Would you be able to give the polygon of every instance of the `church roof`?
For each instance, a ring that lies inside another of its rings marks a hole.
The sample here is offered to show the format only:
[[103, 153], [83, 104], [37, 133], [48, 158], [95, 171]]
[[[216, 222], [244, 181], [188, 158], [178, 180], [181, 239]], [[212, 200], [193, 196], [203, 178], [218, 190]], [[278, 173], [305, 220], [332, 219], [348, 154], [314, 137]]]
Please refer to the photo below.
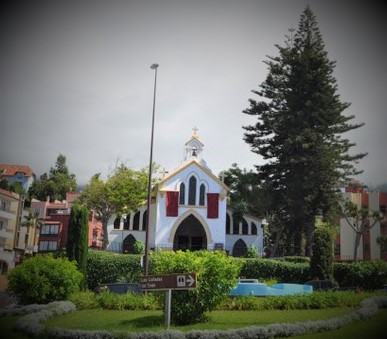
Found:
[[162, 184], [166, 182], [168, 180], [175, 176], [193, 164], [197, 166], [211, 178], [219, 185], [224, 189], [227, 191], [230, 191], [230, 188], [215, 175], [205, 166], [199, 161], [194, 158], [192, 158], [187, 161], [183, 163], [177, 168], [171, 172], [166, 176], [159, 182], [159, 186], [161, 189]]
[[204, 144], [199, 138], [196, 134], [192, 136], [190, 140], [185, 143], [185, 146], [189, 145], [193, 140], [197, 141], [201, 146], [204, 146]]

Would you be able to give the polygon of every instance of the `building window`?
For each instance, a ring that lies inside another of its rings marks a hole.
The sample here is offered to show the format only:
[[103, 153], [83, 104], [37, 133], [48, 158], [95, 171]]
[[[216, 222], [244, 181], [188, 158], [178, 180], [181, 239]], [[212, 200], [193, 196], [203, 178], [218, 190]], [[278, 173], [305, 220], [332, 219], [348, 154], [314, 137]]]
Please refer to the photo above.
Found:
[[253, 235], [257, 235], [257, 228], [256, 224], [252, 222], [251, 225], [251, 234]]
[[195, 205], [196, 203], [196, 189], [197, 181], [195, 177], [193, 176], [192, 176], [189, 181], [189, 191], [188, 204], [191, 205]]
[[57, 242], [55, 241], [41, 241], [39, 244], [39, 251], [43, 252], [48, 251], [56, 251], [57, 249]]
[[205, 188], [204, 184], [201, 184], [200, 187], [199, 204], [200, 206], [204, 206], [205, 204]]
[[184, 205], [185, 203], [185, 184], [183, 183], [180, 184], [179, 199], [179, 203], [180, 205]]
[[230, 217], [228, 213], [226, 213], [226, 234], [230, 234], [230, 228], [231, 222]]
[[334, 244], [334, 254], [336, 255], [340, 255], [340, 244]]
[[239, 234], [239, 222], [238, 217], [237, 219], [234, 215], [233, 218], [233, 234]]
[[42, 235], [58, 235], [59, 233], [59, 225], [55, 224], [56, 225], [48, 225], [46, 224], [42, 226], [40, 233]]
[[243, 218], [242, 219], [242, 233], [243, 235], [247, 235], [248, 233], [248, 225], [247, 221]]
[[386, 214], [386, 205], [380, 205], [379, 207], [381, 214], [382, 212], [385, 216]]
[[5, 229], [5, 225], [3, 220], [2, 222], [0, 219], [0, 230]]
[[139, 211], [135, 213], [133, 220], [133, 230], [139, 230], [140, 220], [140, 211]]
[[143, 214], [142, 226], [142, 230], [146, 230], [147, 222], [147, 209]]
[[1, 275], [3, 275], [8, 272], [8, 264], [4, 261], [0, 261], [0, 271]]
[[130, 219], [131, 215], [129, 214], [127, 214], [126, 218], [124, 220], [123, 229], [125, 230], [129, 230], [130, 228]]
[[113, 227], [115, 228], [113, 229], [120, 229], [120, 219], [118, 216], [114, 221]]

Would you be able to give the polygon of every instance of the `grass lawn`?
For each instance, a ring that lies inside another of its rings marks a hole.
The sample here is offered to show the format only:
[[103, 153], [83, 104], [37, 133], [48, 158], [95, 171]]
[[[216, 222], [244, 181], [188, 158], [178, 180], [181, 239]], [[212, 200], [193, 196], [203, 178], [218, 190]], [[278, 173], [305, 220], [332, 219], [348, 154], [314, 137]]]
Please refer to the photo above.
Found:
[[[110, 311], [96, 309], [98, 310], [85, 310], [73, 312], [59, 317], [52, 318], [46, 323], [47, 327], [62, 327], [75, 329], [92, 330], [105, 330], [117, 332], [130, 331], [137, 332], [164, 329], [164, 319], [161, 311]], [[346, 308], [337, 308], [333, 309], [313, 310], [294, 310], [248, 311], [214, 311], [208, 314], [209, 321], [193, 325], [181, 326], [171, 326], [172, 329], [185, 331], [203, 329], [214, 329], [223, 330], [232, 329], [254, 325], [266, 325], [279, 322], [291, 322], [327, 319], [352, 312], [352, 309]]]
[[387, 336], [387, 309], [382, 309], [376, 316], [366, 321], [360, 321], [335, 331], [329, 331], [318, 333], [292, 337], [292, 339], [327, 339], [325, 338], [334, 339], [364, 339], [362, 338], [371, 339], [385, 339]]
[[[50, 319], [46, 324], [51, 327], [56, 326], [71, 328], [76, 328], [100, 330], [113, 330], [119, 332], [130, 331], [159, 330], [163, 329], [163, 317], [161, 311], [144, 311], [140, 312], [128, 311], [114, 311], [90, 310], [88, 311], [78, 311], [62, 316]], [[172, 329], [177, 329], [185, 331], [196, 329], [227, 329], [254, 325], [266, 325], [270, 323], [326, 319], [337, 316], [341, 316], [353, 310], [346, 308], [341, 309], [313, 310], [273, 311], [228, 311], [220, 312], [218, 311], [210, 313], [208, 322], [189, 326], [179, 327], [172, 327]], [[294, 339], [355, 339], [359, 338], [376, 339], [386, 338], [387, 328], [387, 309], [382, 309], [376, 316], [366, 321], [360, 321], [338, 330], [306, 335], [297, 337], [291, 337]], [[18, 317], [6, 317], [0, 319], [0, 338], [25, 339], [29, 338], [13, 330]]]

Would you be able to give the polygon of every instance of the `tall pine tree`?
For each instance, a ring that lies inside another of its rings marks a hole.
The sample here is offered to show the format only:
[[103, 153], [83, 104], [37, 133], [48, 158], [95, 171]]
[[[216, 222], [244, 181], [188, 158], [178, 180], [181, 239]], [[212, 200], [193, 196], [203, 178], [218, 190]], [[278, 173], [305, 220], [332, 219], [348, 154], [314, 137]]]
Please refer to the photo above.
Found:
[[266, 61], [269, 71], [266, 79], [261, 85], [259, 90], [253, 90], [261, 99], [261, 101], [250, 99], [250, 107], [242, 112], [257, 117], [257, 124], [243, 127], [246, 131], [244, 139], [251, 147], [252, 151], [260, 155], [269, 162], [261, 166], [257, 166], [260, 180], [270, 183], [281, 199], [281, 208], [286, 211], [287, 222], [286, 227], [290, 228], [293, 235], [293, 245], [296, 250], [295, 254], [301, 254], [302, 235], [306, 235], [306, 255], [310, 255], [312, 234], [316, 215], [328, 216], [337, 199], [336, 186], [339, 181], [359, 173], [353, 165], [366, 154], [349, 155], [349, 150], [354, 144], [342, 137], [344, 133], [362, 126], [364, 124], [349, 124], [355, 116], [346, 116], [342, 113], [350, 105], [341, 101], [337, 91], [337, 84], [333, 74], [335, 62], [329, 60], [314, 14], [308, 6], [302, 13], [298, 29], [293, 36], [293, 29], [284, 47], [277, 45], [279, 56], [270, 58]]

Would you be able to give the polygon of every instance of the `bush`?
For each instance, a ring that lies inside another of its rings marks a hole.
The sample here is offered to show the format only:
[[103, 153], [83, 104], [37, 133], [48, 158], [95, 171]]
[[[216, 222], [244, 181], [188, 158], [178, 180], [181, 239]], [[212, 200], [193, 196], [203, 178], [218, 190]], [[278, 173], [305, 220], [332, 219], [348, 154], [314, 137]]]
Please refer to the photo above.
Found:
[[313, 233], [312, 256], [310, 262], [310, 270], [311, 278], [315, 279], [316, 278], [320, 280], [333, 280], [333, 257], [332, 252], [333, 244], [330, 233], [327, 229], [321, 228], [316, 228]]
[[157, 299], [151, 294], [146, 295], [129, 293], [123, 294], [115, 294], [110, 292], [106, 292], [99, 294], [89, 291], [85, 292], [81, 292], [75, 293], [70, 296], [69, 300], [75, 304], [78, 310], [85, 309], [92, 309], [101, 308], [111, 310], [151, 310], [160, 309], [160, 304]]
[[282, 259], [287, 262], [298, 263], [308, 263], [310, 262], [310, 258], [305, 256], [286, 256]]
[[142, 273], [142, 269], [140, 264], [141, 260], [141, 256], [128, 254], [123, 255], [105, 251], [89, 251], [87, 271], [87, 285], [90, 290], [95, 290], [100, 283], [112, 283], [120, 281], [123, 281], [123, 276], [125, 281], [130, 282], [138, 282]]
[[77, 262], [71, 262], [65, 258], [60, 258], [54, 259], [52, 255], [48, 254], [42, 255], [38, 255], [28, 259], [11, 271], [8, 276], [9, 283], [8, 290], [12, 295], [16, 296], [19, 302], [23, 304], [29, 304], [36, 303], [40, 304], [55, 301], [66, 300], [70, 294], [79, 291], [83, 276], [77, 269]]
[[198, 274], [197, 289], [182, 291], [172, 291], [171, 321], [178, 325], [190, 324], [203, 320], [205, 312], [213, 310], [228, 294], [231, 289], [236, 285], [239, 268], [237, 262], [226, 256], [225, 252], [209, 252], [205, 251], [193, 252], [179, 252], [162, 252], [155, 257], [155, 271], [160, 274], [173, 273], [188, 273], [195, 272]]
[[381, 289], [387, 282], [387, 263], [382, 260], [373, 260], [369, 261], [366, 261], [350, 263], [335, 263], [333, 267], [334, 271], [334, 278], [338, 283], [340, 287], [358, 287], [362, 289], [372, 290]]
[[303, 283], [309, 280], [309, 263], [296, 263], [283, 261], [264, 259], [248, 259], [240, 260], [241, 261], [242, 267], [239, 275], [244, 278], [261, 280], [271, 279], [276, 279], [280, 282], [287, 283]]
[[369, 292], [356, 293], [352, 291], [324, 291], [322, 292], [315, 292], [311, 294], [305, 294], [286, 296], [272, 296], [264, 298], [258, 298], [254, 296], [233, 297], [229, 297], [222, 302], [217, 308], [219, 310], [252, 310], [256, 311], [263, 310], [280, 310], [303, 309], [321, 309], [341, 307], [342, 308], [346, 307], [353, 308], [359, 306], [362, 300], [376, 295]]

